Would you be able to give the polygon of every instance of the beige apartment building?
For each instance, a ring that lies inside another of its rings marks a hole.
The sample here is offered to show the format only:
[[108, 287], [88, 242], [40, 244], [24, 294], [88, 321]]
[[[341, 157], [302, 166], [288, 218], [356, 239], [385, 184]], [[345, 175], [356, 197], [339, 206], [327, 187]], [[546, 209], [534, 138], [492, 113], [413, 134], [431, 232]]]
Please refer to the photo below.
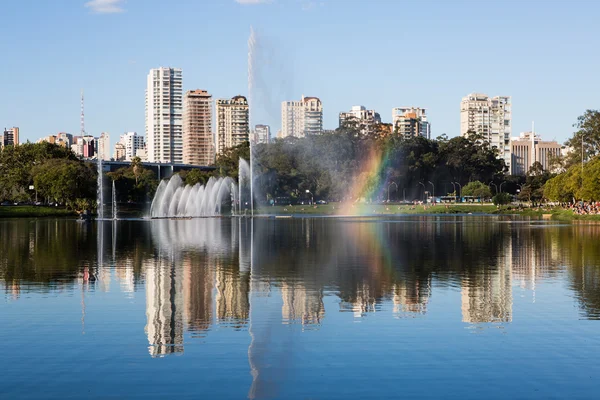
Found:
[[431, 127], [429, 122], [428, 122], [425, 108], [413, 107], [398, 107], [392, 109], [392, 122], [394, 131], [398, 134], [404, 136], [421, 136], [430, 140], [431, 132]]
[[249, 109], [246, 97], [239, 95], [229, 99], [220, 99], [216, 100], [216, 154], [222, 154], [226, 149], [249, 141]]
[[321, 134], [323, 129], [323, 108], [321, 100], [316, 97], [308, 97], [302, 96], [301, 101], [286, 101], [282, 102], [282, 138], [291, 136], [296, 137], [304, 137], [310, 135]]
[[512, 124], [511, 111], [511, 97], [507, 96], [502, 96], [490, 97], [485, 94], [479, 93], [471, 93], [463, 98], [461, 102], [461, 128], [460, 132], [462, 136], [466, 135], [469, 130], [481, 134], [489, 142], [490, 146], [497, 149], [504, 160], [506, 164], [510, 169], [511, 153], [510, 145]]
[[214, 143], [212, 129], [212, 96], [207, 91], [198, 89], [186, 92], [184, 98], [183, 125], [183, 163], [186, 164], [207, 166], [213, 164], [214, 160]]
[[555, 141], [543, 141], [541, 137], [532, 132], [522, 132], [519, 137], [511, 139], [511, 168], [510, 170], [512, 175], [526, 175], [530, 168], [535, 162], [539, 162], [542, 166], [544, 170], [549, 170], [551, 159], [562, 155], [562, 145]]

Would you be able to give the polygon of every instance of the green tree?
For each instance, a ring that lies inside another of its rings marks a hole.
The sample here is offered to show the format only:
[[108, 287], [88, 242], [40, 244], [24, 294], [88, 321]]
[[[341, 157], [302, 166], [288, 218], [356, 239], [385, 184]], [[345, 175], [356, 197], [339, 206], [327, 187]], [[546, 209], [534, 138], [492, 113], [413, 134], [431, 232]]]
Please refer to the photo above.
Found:
[[489, 187], [483, 183], [479, 181], [473, 181], [464, 186], [462, 190], [462, 196], [470, 196], [482, 199], [483, 198], [489, 198], [492, 196], [491, 191]]
[[494, 205], [504, 205], [508, 204], [512, 201], [512, 197], [509, 193], [503, 192], [499, 193], [497, 193], [492, 199]]
[[69, 208], [74, 209], [85, 200], [93, 201], [96, 196], [96, 170], [91, 164], [80, 161], [57, 159], [49, 159], [34, 167], [32, 171], [34, 185], [41, 196], [65, 205]]

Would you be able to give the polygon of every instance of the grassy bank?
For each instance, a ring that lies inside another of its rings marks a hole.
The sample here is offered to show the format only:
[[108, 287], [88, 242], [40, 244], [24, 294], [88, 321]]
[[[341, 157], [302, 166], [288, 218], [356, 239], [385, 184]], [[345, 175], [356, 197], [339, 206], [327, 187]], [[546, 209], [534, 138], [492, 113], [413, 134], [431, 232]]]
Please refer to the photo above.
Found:
[[440, 204], [432, 206], [389, 205], [375, 205], [359, 204], [344, 206], [337, 203], [332, 204], [311, 206], [304, 205], [265, 207], [259, 209], [259, 214], [274, 215], [396, 215], [433, 214], [492, 214], [519, 215], [533, 218], [572, 221], [600, 221], [600, 215], [576, 215], [572, 211], [561, 209], [531, 209], [527, 208], [520, 210], [513, 207], [504, 206], [499, 208], [492, 204], [454, 204], [450, 205]]
[[338, 203], [331, 203], [333, 204], [311, 206], [307, 205], [283, 206], [265, 207], [259, 209], [259, 214], [276, 215], [312, 214], [315, 215], [395, 215], [428, 214], [468, 214], [483, 213], [488, 214], [497, 212], [497, 208], [493, 205], [467, 204], [424, 206], [418, 206], [390, 204], [383, 205], [379, 204], [360, 204], [342, 205]]
[[76, 216], [75, 212], [63, 208], [38, 206], [0, 206], [0, 218], [12, 218], [35, 217], [53, 217]]

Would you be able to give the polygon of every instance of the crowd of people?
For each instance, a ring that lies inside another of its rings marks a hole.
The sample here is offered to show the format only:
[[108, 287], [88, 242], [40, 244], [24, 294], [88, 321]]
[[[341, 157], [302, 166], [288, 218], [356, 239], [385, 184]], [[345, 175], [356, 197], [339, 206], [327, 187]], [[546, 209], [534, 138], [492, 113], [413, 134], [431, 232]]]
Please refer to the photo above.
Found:
[[574, 214], [583, 215], [595, 215], [600, 214], [600, 202], [587, 202], [579, 201], [581, 202], [568, 203], [562, 207], [571, 210]]

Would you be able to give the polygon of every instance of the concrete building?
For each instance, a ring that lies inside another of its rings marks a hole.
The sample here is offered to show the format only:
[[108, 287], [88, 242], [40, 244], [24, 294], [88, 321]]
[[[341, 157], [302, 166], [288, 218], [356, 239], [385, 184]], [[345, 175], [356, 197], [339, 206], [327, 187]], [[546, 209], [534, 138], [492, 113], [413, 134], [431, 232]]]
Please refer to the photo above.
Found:
[[271, 140], [270, 127], [269, 125], [256, 125], [254, 131], [254, 143], [264, 143], [262, 144], [270, 143]]
[[220, 99], [216, 100], [216, 153], [221, 154], [227, 149], [245, 142], [249, 141], [249, 111], [247, 99], [243, 96], [239, 95], [229, 99]]
[[126, 149], [125, 145], [121, 142], [117, 142], [115, 145], [114, 158], [115, 161], [125, 161], [126, 159]]
[[392, 125], [395, 132], [400, 135], [407, 136], [421, 136], [430, 139], [431, 137], [431, 129], [430, 122], [427, 120], [426, 109], [417, 107], [397, 107], [392, 109]]
[[110, 156], [110, 137], [108, 133], [104, 132], [96, 139], [97, 147], [97, 157], [105, 161], [109, 161], [111, 157]]
[[512, 125], [511, 116], [511, 97], [507, 96], [497, 96], [491, 98], [484, 94], [478, 93], [471, 93], [462, 99], [461, 106], [461, 135], [466, 136], [467, 132], [472, 131], [482, 135], [490, 143], [491, 147], [498, 149], [507, 166], [510, 168], [511, 154], [510, 142]]
[[339, 112], [339, 126], [341, 127], [345, 124], [351, 122], [355, 122], [359, 124], [362, 133], [365, 134], [369, 133], [374, 125], [381, 123], [381, 119], [380, 114], [373, 110], [367, 110], [365, 106], [360, 105], [358, 106], [353, 106], [349, 112]]
[[17, 127], [13, 127], [11, 128], [4, 128], [3, 134], [0, 138], [0, 147], [3, 148], [7, 146], [12, 146], [19, 145], [19, 128]]
[[323, 127], [323, 108], [320, 99], [316, 97], [308, 97], [302, 96], [301, 101], [286, 101], [282, 102], [282, 138], [291, 136], [296, 137], [303, 137], [310, 135], [321, 134]]
[[71, 145], [71, 149], [75, 155], [79, 157], [83, 157], [83, 147], [84, 143], [83, 136], [75, 136]]
[[82, 137], [81, 136], [82, 146], [82, 153], [81, 157], [88, 159], [91, 159], [97, 156], [97, 148], [98, 150], [96, 138], [87, 135]]
[[144, 137], [137, 134], [137, 132], [127, 132], [120, 136], [120, 143], [123, 145], [125, 152], [123, 160], [127, 161], [131, 161], [135, 157], [139, 157], [139, 153], [145, 146]]
[[522, 132], [519, 137], [511, 139], [511, 157], [510, 170], [512, 175], [526, 175], [530, 168], [535, 162], [539, 162], [545, 170], [549, 170], [551, 159], [562, 155], [562, 145], [555, 141], [543, 141], [541, 137], [532, 132]]
[[148, 161], [152, 162], [173, 163], [183, 163], [183, 155], [182, 114], [183, 110], [182, 99], [182, 70], [178, 68], [162, 68], [151, 69], [147, 77], [146, 102], [145, 107], [147, 152]]
[[37, 141], [37, 143], [47, 142], [52, 144], [56, 144], [63, 147], [70, 148], [74, 142], [72, 134], [62, 132], [55, 135], [51, 135], [42, 138]]
[[184, 98], [183, 125], [183, 162], [187, 164], [208, 166], [213, 164], [214, 160], [214, 142], [212, 130], [212, 97], [207, 91], [198, 89], [186, 92]]

